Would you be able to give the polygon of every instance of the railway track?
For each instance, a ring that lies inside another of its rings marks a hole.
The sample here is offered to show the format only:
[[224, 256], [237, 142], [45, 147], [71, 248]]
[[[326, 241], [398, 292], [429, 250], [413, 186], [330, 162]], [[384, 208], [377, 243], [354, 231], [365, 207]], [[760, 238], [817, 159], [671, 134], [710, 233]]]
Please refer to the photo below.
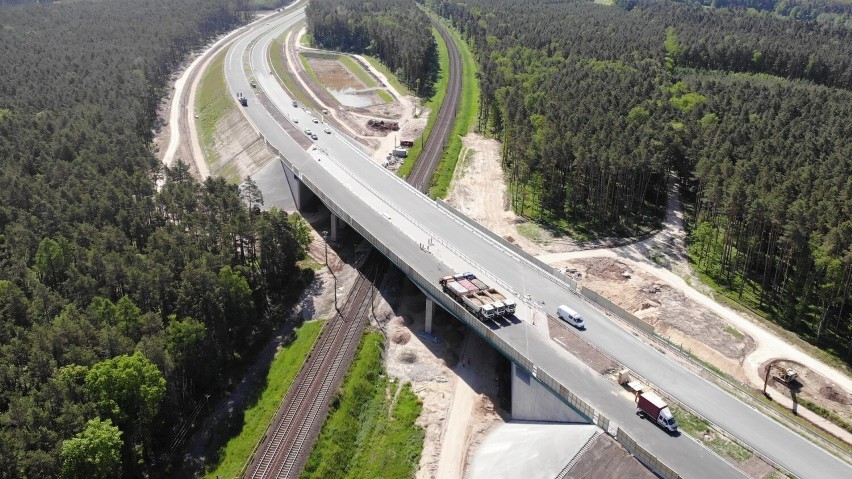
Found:
[[337, 315], [327, 323], [316, 344], [279, 407], [275, 417], [251, 460], [244, 477], [257, 478], [283, 478], [296, 477], [300, 474], [326, 415], [330, 399], [339, 386], [353, 357], [365, 325], [365, 315], [370, 305], [370, 294], [373, 284], [369, 277], [374, 275], [373, 282], [386, 272], [387, 262], [382, 258], [377, 258], [375, 253], [371, 253], [364, 264], [363, 270]]
[[449, 55], [449, 68], [448, 89], [434, 125], [422, 152], [408, 177], [407, 181], [420, 191], [425, 193], [429, 190], [434, 173], [442, 157], [447, 140], [451, 134], [460, 100], [462, 79], [462, 64], [458, 48], [446, 29], [441, 23], [431, 19], [433, 25], [437, 28], [447, 47]]

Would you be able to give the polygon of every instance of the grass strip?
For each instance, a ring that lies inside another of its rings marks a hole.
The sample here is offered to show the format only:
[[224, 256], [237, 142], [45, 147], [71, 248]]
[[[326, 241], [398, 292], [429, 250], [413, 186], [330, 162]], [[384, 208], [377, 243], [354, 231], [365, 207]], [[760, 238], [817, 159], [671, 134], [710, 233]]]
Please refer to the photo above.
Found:
[[444, 100], [445, 95], [448, 85], [449, 57], [447, 47], [438, 31], [433, 27], [432, 32], [438, 46], [439, 60], [439, 72], [437, 80], [434, 86], [434, 94], [423, 106], [424, 109], [429, 108], [431, 113], [428, 119], [422, 135], [420, 141], [416, 141], [414, 147], [410, 148], [405, 162], [398, 171], [399, 176], [405, 178], [409, 175], [414, 165], [422, 152], [423, 146], [428, 139]]
[[303, 54], [298, 54], [299, 59], [305, 69], [308, 73], [313, 82], [318, 85], [322, 85], [321, 84], [316, 74], [313, 70], [307, 57]]
[[456, 114], [454, 127], [448, 139], [447, 145], [433, 177], [429, 193], [432, 198], [444, 198], [447, 194], [459, 160], [462, 147], [462, 137], [473, 131], [477, 114], [479, 108], [480, 94], [479, 84], [476, 77], [477, 67], [468, 45], [455, 30], [444, 24], [459, 51], [462, 64], [462, 86], [459, 106]]
[[364, 336], [353, 364], [339, 392], [332, 401], [332, 408], [302, 474], [301, 478], [390, 478], [413, 477], [419, 462], [425, 432], [414, 423], [421, 413], [422, 405], [407, 384], [400, 388], [394, 401], [396, 387], [384, 374], [382, 363], [383, 337], [378, 333], [371, 333]]
[[383, 90], [376, 90], [376, 92], [381, 99], [386, 103], [392, 103], [394, 100], [393, 96], [387, 91], [382, 89]]
[[376, 57], [365, 55], [361, 56], [365, 58], [372, 68], [381, 73], [385, 76], [388, 82], [400, 95], [411, 95], [412, 93], [405, 85], [401, 83], [397, 77]]
[[363, 66], [350, 56], [346, 55], [339, 55], [337, 59], [355, 76], [368, 88], [372, 88], [378, 86], [378, 82], [376, 80], [370, 73], [365, 70]]
[[292, 97], [304, 105], [308, 105], [312, 104], [297, 83], [295, 79], [289, 72], [285, 66], [286, 62], [283, 49], [284, 47], [284, 42], [289, 31], [285, 31], [274, 41], [270, 53], [271, 64], [279, 80]]
[[740, 464], [753, 456], [752, 452], [743, 446], [735, 440], [729, 438], [714, 430], [708, 422], [676, 406], [670, 406], [673, 415], [678, 423], [679, 429], [683, 432], [702, 442], [707, 447], [720, 455], [731, 459]]
[[224, 62], [227, 49], [223, 49], [220, 53], [216, 55], [202, 75], [196, 94], [195, 103], [196, 123], [199, 134], [199, 142], [206, 162], [211, 171], [217, 166], [221, 160], [219, 153], [215, 146], [215, 135], [218, 124], [226, 115], [237, 107], [227, 90], [224, 75]]
[[852, 425], [833, 411], [823, 407], [805, 398], [799, 397], [797, 400], [799, 404], [818, 415], [826, 419], [850, 433], [852, 433]]
[[219, 463], [211, 468], [204, 477], [212, 479], [219, 477], [227, 478], [238, 477], [241, 471], [272, 420], [282, 399], [285, 395], [315, 342], [322, 328], [324, 320], [305, 323], [295, 331], [295, 340], [278, 352], [270, 367], [265, 384], [265, 388], [259, 394], [257, 401], [245, 411], [243, 423], [238, 434], [230, 439], [219, 454]]

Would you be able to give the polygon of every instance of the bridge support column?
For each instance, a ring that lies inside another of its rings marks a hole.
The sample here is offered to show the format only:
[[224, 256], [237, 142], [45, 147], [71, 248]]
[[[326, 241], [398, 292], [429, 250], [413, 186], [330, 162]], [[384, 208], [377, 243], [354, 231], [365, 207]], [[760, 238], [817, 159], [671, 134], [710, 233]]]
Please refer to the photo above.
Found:
[[338, 217], [331, 213], [330, 218], [330, 226], [329, 237], [332, 242], [337, 242], [338, 222]]
[[315, 197], [312, 191], [305, 186], [302, 182], [287, 166], [283, 158], [279, 158], [279, 161], [285, 173], [285, 176], [297, 210], [301, 210], [307, 206]]
[[434, 310], [434, 303], [431, 299], [427, 297], [426, 300], [425, 323], [425, 332], [431, 334], [432, 332], [432, 322]]

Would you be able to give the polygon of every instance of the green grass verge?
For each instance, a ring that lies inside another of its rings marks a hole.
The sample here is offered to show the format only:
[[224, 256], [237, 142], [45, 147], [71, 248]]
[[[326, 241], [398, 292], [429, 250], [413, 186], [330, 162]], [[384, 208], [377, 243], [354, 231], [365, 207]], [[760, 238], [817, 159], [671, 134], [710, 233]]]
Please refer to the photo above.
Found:
[[401, 83], [397, 77], [376, 57], [365, 55], [361, 56], [365, 58], [372, 68], [381, 73], [385, 76], [387, 80], [394, 89], [402, 95], [411, 95], [412, 93], [405, 85]]
[[543, 240], [543, 233], [542, 229], [538, 224], [531, 222], [527, 222], [516, 225], [516, 229], [520, 235], [534, 242], [539, 243]]
[[212, 61], [201, 77], [195, 99], [196, 123], [198, 129], [200, 146], [206, 161], [211, 170], [220, 162], [220, 156], [215, 147], [214, 140], [217, 126], [223, 117], [236, 108], [236, 104], [228, 92], [224, 76], [224, 62], [227, 49], [223, 49]]
[[392, 103], [394, 100], [393, 96], [387, 91], [385, 90], [376, 90], [376, 92], [381, 99], [386, 103]]
[[356, 358], [338, 394], [333, 401], [331, 410], [309, 459], [302, 474], [301, 478], [396, 478], [413, 477], [418, 465], [425, 433], [415, 422], [421, 412], [422, 404], [407, 384], [399, 388], [384, 375], [382, 364], [383, 339], [380, 333], [371, 333], [364, 336]]
[[448, 84], [448, 79], [449, 59], [447, 47], [437, 30], [433, 27], [432, 32], [438, 46], [439, 60], [439, 72], [437, 80], [434, 86], [435, 94], [423, 104], [423, 108], [429, 108], [431, 112], [420, 141], [415, 142], [415, 146], [409, 149], [407, 158], [405, 162], [398, 171], [398, 175], [405, 178], [409, 175], [414, 165], [422, 152], [423, 145], [428, 139], [435, 122], [444, 99]]
[[818, 405], [807, 399], [799, 397], [798, 400], [799, 404], [811, 411], [835, 424], [848, 432], [852, 433], [852, 424], [847, 422], [833, 411]]
[[739, 340], [743, 340], [746, 336], [741, 332], [734, 328], [726, 325], [724, 329], [727, 332]]
[[347, 55], [340, 55], [338, 59], [350, 72], [354, 75], [368, 88], [372, 88], [378, 86], [378, 82], [376, 80], [370, 73], [365, 70], [361, 64], [351, 57]]
[[299, 59], [305, 69], [308, 73], [313, 82], [318, 85], [322, 85], [321, 84], [316, 74], [313, 70], [311, 66], [309, 61], [305, 55], [299, 53]]
[[316, 321], [304, 324], [295, 331], [296, 336], [293, 342], [278, 352], [270, 367], [264, 389], [259, 395], [257, 402], [245, 412], [243, 425], [238, 435], [229, 440], [220, 453], [220, 461], [203, 476], [211, 479], [220, 477], [227, 478], [238, 477], [257, 444], [261, 439], [278, 408], [279, 404], [289, 388], [322, 329], [323, 321]]
[[448, 192], [462, 149], [462, 137], [471, 132], [474, 128], [479, 107], [480, 95], [479, 83], [476, 77], [477, 67], [468, 45], [455, 30], [445, 25], [458, 49], [462, 63], [462, 86], [460, 102], [455, 118], [455, 124], [447, 143], [444, 153], [432, 179], [432, 183], [429, 194], [432, 198], [444, 198]]
[[287, 70], [285, 66], [286, 60], [284, 56], [283, 47], [288, 31], [286, 31], [274, 40], [270, 54], [271, 62], [277, 76], [291, 96], [304, 105], [311, 105], [310, 100], [299, 87], [296, 81]]
[[685, 433], [699, 440], [706, 446], [718, 454], [728, 457], [739, 463], [747, 460], [753, 456], [752, 452], [734, 440], [727, 438], [711, 428], [710, 424], [698, 417], [682, 409], [675, 406], [670, 406], [673, 415], [677, 421], [680, 430]]

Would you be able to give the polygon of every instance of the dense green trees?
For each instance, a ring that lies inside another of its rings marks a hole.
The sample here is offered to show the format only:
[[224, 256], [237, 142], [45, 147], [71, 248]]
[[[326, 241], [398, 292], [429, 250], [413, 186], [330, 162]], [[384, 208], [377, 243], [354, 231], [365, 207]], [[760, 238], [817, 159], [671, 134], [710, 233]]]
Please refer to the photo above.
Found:
[[[694, 202], [691, 252], [700, 269], [746, 302], [807, 339], [852, 360], [852, 182], [852, 138], [848, 126], [852, 111], [852, 32], [839, 20], [799, 21], [737, 9], [705, 9], [695, 5], [658, 0], [621, 1], [622, 9], [582, 2], [543, 0], [429, 0], [425, 3], [451, 21], [473, 45], [480, 65], [481, 92], [480, 127], [503, 140], [503, 160], [514, 210], [542, 221], [626, 231], [655, 220], [665, 204], [666, 183], [673, 170]], [[809, 5], [833, 12], [830, 2]], [[777, 2], [775, 8], [796, 2]]]
[[420, 94], [430, 91], [436, 78], [438, 67], [437, 45], [432, 35], [428, 17], [410, 0], [387, 0], [380, 2], [360, 0], [312, 0], [306, 8], [308, 31], [315, 43], [322, 48], [375, 55], [410, 88]]
[[61, 451], [62, 461], [62, 475], [67, 478], [82, 479], [105, 479], [116, 476], [120, 470], [121, 460], [121, 431], [110, 422], [109, 418], [105, 421], [96, 418], [87, 422], [85, 429], [73, 438], [63, 442]]
[[217, 398], [238, 378], [244, 359], [282, 318], [288, 302], [300, 291], [303, 276], [296, 264], [309, 241], [299, 220], [279, 211], [261, 211], [262, 197], [256, 188], [241, 189], [218, 178], [196, 183], [182, 162], [165, 172], [151, 153], [152, 132], [157, 125], [156, 110], [170, 74], [189, 51], [237, 23], [238, 2], [197, 0], [113, 1], [0, 7], [0, 147], [0, 452], [0, 477], [55, 477], [170, 476], [172, 462], [180, 459], [177, 433], [207, 395]]

